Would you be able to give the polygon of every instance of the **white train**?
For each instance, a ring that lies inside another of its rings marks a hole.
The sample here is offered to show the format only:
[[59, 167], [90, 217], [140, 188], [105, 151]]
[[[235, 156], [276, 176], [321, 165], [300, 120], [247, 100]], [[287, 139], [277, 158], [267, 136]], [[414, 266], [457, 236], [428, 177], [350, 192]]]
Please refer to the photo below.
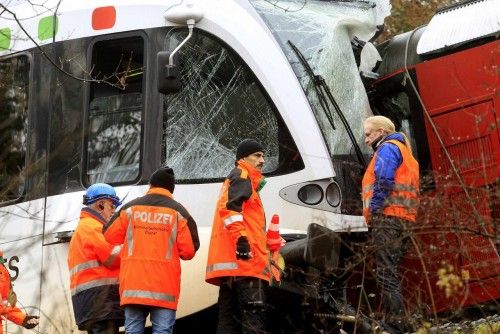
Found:
[[[5, 252], [20, 306], [41, 316], [39, 333], [66, 333], [77, 331], [73, 318], [66, 261], [69, 238], [77, 223], [85, 189], [96, 181], [113, 184], [124, 202], [146, 193], [148, 176], [160, 165], [167, 164], [174, 168], [178, 182], [174, 197], [186, 206], [198, 224], [201, 246], [195, 260], [183, 264], [181, 293], [178, 318], [189, 316], [216, 304], [218, 289], [204, 282], [207, 251], [215, 202], [223, 179], [232, 168], [236, 145], [242, 138], [257, 138], [265, 144], [267, 185], [261, 193], [267, 215], [280, 214], [282, 233], [304, 233], [310, 223], [317, 223], [334, 230], [364, 229], [359, 191], [361, 172], [368, 153], [362, 146], [362, 120], [372, 112], [358, 71], [370, 68], [377, 59], [377, 52], [368, 42], [362, 50], [360, 65], [356, 61], [352, 43], [369, 41], [390, 11], [389, 1], [330, 1], [308, 0], [270, 1], [222, 0], [190, 2], [164, 0], [14, 1], [0, 4], [0, 122], [1, 126], [0, 199], [0, 247]], [[158, 93], [158, 81], [165, 85], [164, 58], [159, 52], [172, 52], [179, 46], [173, 57], [179, 71], [180, 91], [167, 94]], [[7, 323], [7, 332], [23, 331], [13, 324]], [[188, 20], [193, 35], [182, 45], [189, 33]]]

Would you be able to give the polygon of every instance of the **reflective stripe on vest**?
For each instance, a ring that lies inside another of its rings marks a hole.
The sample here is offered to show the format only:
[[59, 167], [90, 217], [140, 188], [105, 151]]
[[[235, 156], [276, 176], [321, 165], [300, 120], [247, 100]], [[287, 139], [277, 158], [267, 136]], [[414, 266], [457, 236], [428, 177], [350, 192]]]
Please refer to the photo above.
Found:
[[177, 234], [177, 222], [174, 222], [171, 230], [167, 246], [166, 259], [171, 259], [172, 257], [172, 250], [176, 240]]
[[126, 210], [127, 220], [128, 218], [127, 236], [128, 256], [131, 256], [133, 251], [133, 231], [132, 216], [132, 212], [131, 208], [127, 208]]
[[119, 255], [121, 250], [121, 246], [117, 245], [116, 247], [115, 245], [110, 254], [110, 255], [103, 263], [104, 266], [108, 267], [112, 265], [115, 260]]
[[[417, 192], [416, 188], [410, 185], [402, 184], [394, 184], [391, 194], [385, 199], [384, 204], [391, 205], [395, 205], [403, 207], [409, 212], [414, 211], [416, 212], [416, 208], [420, 202], [416, 198], [409, 198], [401, 196], [397, 196], [392, 192], [397, 191], [407, 191], [412, 193]], [[373, 196], [368, 196], [370, 197], [363, 198], [363, 208], [368, 208], [370, 204], [371, 198]], [[373, 191], [374, 186], [370, 184], [362, 188], [364, 193], [371, 192]]]
[[232, 224], [236, 222], [240, 222], [243, 221], [243, 217], [240, 213], [239, 215], [235, 215], [228, 217], [225, 220], [224, 218], [224, 223], [225, 227], [227, 227]]
[[168, 302], [175, 302], [176, 298], [175, 296], [169, 294], [152, 291], [144, 290], [124, 290], [122, 294], [122, 298], [144, 298], [163, 301]]
[[[395, 183], [392, 190], [397, 191], [407, 191], [412, 192], [417, 191], [417, 189], [411, 185]], [[372, 184], [371, 184], [364, 186], [362, 191], [367, 192], [374, 189], [374, 185]]]
[[389, 205], [395, 205], [403, 207], [407, 210], [410, 211], [415, 211], [416, 213], [416, 208], [420, 202], [416, 199], [408, 198], [401, 196], [391, 196], [387, 198], [385, 202]]
[[71, 295], [73, 296], [83, 291], [96, 287], [108, 285], [113, 285], [118, 284], [118, 278], [105, 278], [103, 279], [99, 279], [88, 281], [88, 282], [77, 285], [75, 288], [71, 289]]
[[84, 270], [90, 269], [92, 268], [96, 268], [100, 266], [100, 263], [96, 260], [91, 260], [74, 266], [70, 271], [70, 276], [72, 276]]
[[238, 269], [238, 266], [236, 262], [228, 262], [224, 263], [216, 263], [212, 265], [207, 266], [206, 269], [206, 273], [208, 273], [221, 270], [233, 270]]
[[[220, 270], [233, 270], [238, 269], [238, 267], [237, 263], [233, 262], [227, 262], [225, 263], [217, 263], [206, 267], [206, 273], [214, 272]], [[267, 265], [262, 272], [261, 274], [265, 276], [269, 276], [270, 272], [270, 269]]]

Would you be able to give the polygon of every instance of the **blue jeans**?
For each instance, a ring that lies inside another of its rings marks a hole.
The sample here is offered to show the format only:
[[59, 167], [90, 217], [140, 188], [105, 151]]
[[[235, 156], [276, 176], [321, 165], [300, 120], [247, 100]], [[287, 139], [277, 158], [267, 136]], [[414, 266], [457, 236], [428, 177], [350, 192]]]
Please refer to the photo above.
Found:
[[150, 313], [150, 318], [152, 325], [152, 334], [172, 334], [177, 312], [175, 310], [157, 307], [138, 305], [125, 305], [125, 334], [143, 334], [144, 332], [146, 318]]

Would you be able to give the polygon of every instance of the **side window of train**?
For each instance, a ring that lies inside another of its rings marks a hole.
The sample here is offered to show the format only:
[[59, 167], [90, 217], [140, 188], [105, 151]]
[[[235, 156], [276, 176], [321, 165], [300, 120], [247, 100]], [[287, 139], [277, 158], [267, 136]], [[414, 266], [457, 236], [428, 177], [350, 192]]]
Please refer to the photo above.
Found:
[[26, 166], [26, 156], [28, 132], [28, 106], [29, 78], [30, 64], [27, 56], [22, 55], [16, 57], [0, 60], [0, 202], [4, 202], [16, 199], [22, 196], [25, 188], [24, 173]]
[[[286, 174], [303, 168], [302, 160], [288, 130], [271, 100], [250, 69], [238, 55], [220, 40], [196, 29], [191, 39], [179, 50], [180, 76], [182, 87], [181, 91], [175, 94], [165, 95], [163, 103], [164, 121], [163, 151], [162, 163], [174, 168], [177, 180], [182, 183], [210, 182], [224, 178], [234, 166], [236, 146], [244, 138], [256, 138], [265, 145], [266, 162], [263, 170], [266, 175]], [[186, 29], [174, 29], [168, 35], [166, 41], [166, 50], [172, 50], [183, 41], [187, 34]]]
[[115, 183], [133, 182], [139, 178], [141, 151], [143, 103], [144, 42], [142, 37], [135, 36], [124, 38], [99, 41], [93, 44], [91, 55], [91, 76], [101, 82], [91, 82], [88, 112], [86, 142], [86, 156], [85, 162], [86, 180], [89, 184], [97, 182]]

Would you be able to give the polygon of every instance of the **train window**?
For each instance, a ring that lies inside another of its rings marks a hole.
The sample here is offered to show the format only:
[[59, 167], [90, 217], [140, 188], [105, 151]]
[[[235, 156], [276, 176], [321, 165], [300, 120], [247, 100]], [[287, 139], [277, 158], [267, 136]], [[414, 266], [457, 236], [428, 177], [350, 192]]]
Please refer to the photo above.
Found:
[[88, 183], [102, 182], [113, 183], [134, 182], [139, 176], [141, 151], [143, 98], [144, 41], [141, 37], [133, 37], [110, 40], [98, 41], [93, 45], [91, 72], [94, 78], [101, 81], [91, 83], [88, 119], [88, 128], [86, 146], [86, 174]]
[[[178, 93], [165, 96], [164, 103], [164, 116], [163, 163], [173, 167], [178, 181], [184, 183], [208, 182], [221, 179], [234, 167], [236, 145], [245, 138], [256, 138], [265, 145], [266, 162], [263, 173], [269, 175], [284, 174], [303, 168], [303, 162], [289, 133], [277, 110], [252, 72], [235, 52], [218, 39], [200, 31], [195, 31], [193, 37], [179, 50], [182, 90]], [[167, 49], [172, 50], [185, 38], [187, 33], [185, 29], [175, 29], [167, 38]]]
[[27, 56], [19, 56], [0, 61], [0, 202], [3, 202], [19, 198], [23, 194], [25, 185], [24, 180], [24, 176], [28, 131], [28, 110], [29, 76], [30, 64]]

